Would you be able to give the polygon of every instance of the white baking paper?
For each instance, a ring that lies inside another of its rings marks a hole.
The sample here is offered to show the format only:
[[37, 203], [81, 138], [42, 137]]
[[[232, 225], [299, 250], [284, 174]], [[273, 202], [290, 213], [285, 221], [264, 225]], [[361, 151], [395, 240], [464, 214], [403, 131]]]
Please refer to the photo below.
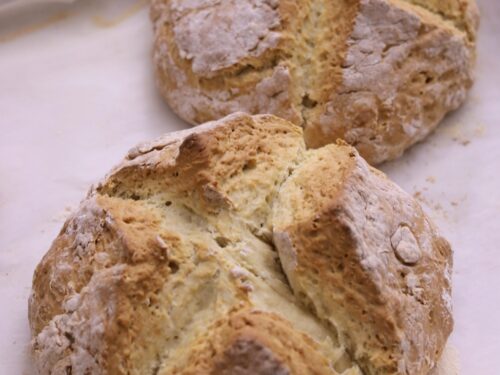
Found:
[[[57, 234], [64, 220], [84, 196], [88, 187], [106, 173], [136, 143], [154, 138], [163, 133], [188, 127], [164, 105], [155, 88], [151, 63], [152, 32], [148, 18], [147, 1], [123, 0], [80, 0], [72, 4], [35, 5], [0, 13], [0, 374], [32, 374], [28, 350], [30, 337], [27, 316], [27, 306], [33, 270]], [[455, 252], [454, 282], [455, 330], [449, 342], [457, 349], [463, 374], [498, 375], [500, 371], [500, 77], [500, 1], [484, 0], [480, 2], [482, 19], [479, 42], [477, 81], [465, 106], [448, 117], [438, 130], [423, 143], [411, 149], [403, 158], [381, 167], [399, 184], [418, 198], [452, 244]]]
[[22, 7], [27, 7], [27, 6], [44, 4], [61, 3], [70, 3], [75, 0], [0, 0], [0, 13], [8, 10], [10, 11], [14, 9], [18, 9]]

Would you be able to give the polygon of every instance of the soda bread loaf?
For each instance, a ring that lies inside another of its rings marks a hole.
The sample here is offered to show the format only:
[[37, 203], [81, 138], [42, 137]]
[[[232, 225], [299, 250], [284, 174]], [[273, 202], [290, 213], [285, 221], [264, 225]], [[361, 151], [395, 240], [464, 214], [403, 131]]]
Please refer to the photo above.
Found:
[[439, 358], [452, 327], [450, 290], [451, 250], [414, 199], [365, 162], [353, 148], [345, 144], [332, 144], [316, 150], [305, 150], [301, 127], [270, 115], [237, 114], [187, 131], [173, 133], [131, 150], [123, 162], [91, 190], [78, 209], [66, 223], [35, 271], [29, 313], [37, 369], [41, 375], [135, 374], [168, 375], [177, 374], [294, 375], [428, 374]]
[[237, 110], [252, 114], [271, 113], [303, 126], [306, 145], [315, 149], [342, 138], [355, 147], [366, 160], [373, 164], [396, 158], [408, 147], [421, 140], [435, 128], [445, 114], [461, 106], [472, 83], [472, 73], [475, 57], [475, 40], [479, 17], [475, 0], [190, 0], [152, 0], [151, 16], [154, 23], [155, 35], [154, 60], [159, 88], [174, 111], [187, 122], [195, 124], [220, 118]]

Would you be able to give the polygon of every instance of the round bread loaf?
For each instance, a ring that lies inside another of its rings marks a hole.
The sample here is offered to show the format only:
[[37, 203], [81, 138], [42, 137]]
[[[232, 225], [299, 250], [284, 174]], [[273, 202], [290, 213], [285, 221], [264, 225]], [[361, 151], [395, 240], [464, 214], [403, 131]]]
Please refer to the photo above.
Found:
[[317, 150], [305, 150], [301, 128], [274, 116], [236, 114], [191, 130], [171, 134], [131, 150], [123, 162], [92, 190], [66, 223], [35, 271], [29, 309], [34, 354], [40, 375], [154, 374], [328, 375], [395, 374], [427, 375], [439, 358], [452, 327], [450, 290], [451, 250], [414, 199], [365, 162], [353, 148], [345, 144], [329, 145]]
[[252, 114], [271, 113], [303, 126], [306, 145], [315, 149], [342, 138], [355, 147], [366, 160], [373, 164], [396, 158], [408, 147], [421, 140], [434, 129], [446, 114], [462, 105], [472, 82], [472, 73], [475, 57], [475, 40], [479, 17], [475, 0], [239, 0], [153, 0], [151, 13], [156, 36], [154, 58], [159, 88], [174, 111], [187, 122], [195, 124], [217, 119], [239, 110]]

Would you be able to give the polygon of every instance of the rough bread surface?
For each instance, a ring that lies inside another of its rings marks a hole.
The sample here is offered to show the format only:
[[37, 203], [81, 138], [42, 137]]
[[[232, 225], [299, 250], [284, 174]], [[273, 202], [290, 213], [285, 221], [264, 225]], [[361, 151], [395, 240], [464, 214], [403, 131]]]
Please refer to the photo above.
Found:
[[35, 360], [40, 374], [66, 375], [109, 374], [300, 374], [428, 374], [438, 360], [451, 330], [450, 289], [451, 251], [415, 201], [362, 159], [354, 148], [342, 144], [306, 151], [300, 127], [270, 115], [236, 115], [186, 131], [171, 134], [132, 149], [123, 162], [89, 192], [74, 215], [66, 223], [35, 271], [29, 309]]
[[154, 58], [159, 87], [170, 106], [185, 120], [194, 124], [216, 119], [237, 111], [275, 114], [304, 127], [306, 146], [317, 148], [341, 138], [357, 148], [361, 155], [371, 163], [378, 163], [398, 157], [404, 150], [430, 133], [448, 112], [458, 108], [464, 101], [473, 79], [472, 74], [475, 58], [475, 40], [479, 17], [475, 0], [303, 0], [299, 1], [283, 0], [153, 0], [151, 14], [156, 35]]

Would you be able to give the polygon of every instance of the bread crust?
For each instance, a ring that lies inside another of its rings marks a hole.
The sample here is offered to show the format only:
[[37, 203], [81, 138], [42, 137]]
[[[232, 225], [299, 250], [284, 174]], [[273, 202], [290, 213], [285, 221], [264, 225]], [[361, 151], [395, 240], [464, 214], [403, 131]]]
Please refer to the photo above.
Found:
[[260, 311], [245, 309], [231, 312], [229, 316], [214, 323], [207, 334], [199, 338], [193, 345], [193, 350], [189, 352], [187, 358], [182, 358], [165, 371], [169, 373], [195, 374], [204, 373], [216, 375], [229, 375], [236, 374], [241, 375], [260, 374], [264, 375], [313, 374], [325, 374], [332, 375], [337, 373], [330, 367], [328, 359], [321, 355], [316, 342], [308, 336], [296, 331], [287, 320], [281, 316]]
[[340, 138], [355, 146], [364, 158], [373, 164], [397, 158], [409, 147], [427, 136], [447, 113], [459, 107], [465, 101], [467, 90], [472, 86], [475, 55], [475, 41], [479, 18], [475, 0], [383, 0], [329, 1], [321, 0], [195, 1], [187, 3], [177, 0], [153, 0], [151, 14], [155, 31], [154, 62], [159, 88], [168, 103], [178, 115], [191, 124], [217, 119], [236, 111], [251, 113], [271, 113], [303, 126], [307, 147], [317, 148], [333, 142]]
[[[274, 240], [288, 278], [295, 293], [321, 317], [336, 326], [342, 341], [368, 374], [426, 374], [434, 367], [453, 325], [451, 310], [451, 250], [449, 245], [437, 232], [416, 201], [388, 180], [384, 174], [373, 169], [348, 146], [326, 146], [315, 152], [299, 166], [284, 184], [274, 209]], [[331, 160], [336, 160], [338, 165], [332, 174]], [[312, 187], [310, 175], [318, 176]], [[338, 185], [327, 184], [332, 180], [341, 181]]]
[[[370, 374], [402, 373], [425, 374], [438, 357], [451, 328], [451, 317], [436, 294], [449, 292], [450, 284], [442, 278], [452, 256], [446, 242], [440, 238], [416, 202], [363, 163], [354, 148], [339, 145], [306, 152], [300, 127], [270, 115], [253, 116], [236, 114], [219, 121], [169, 135], [132, 149], [122, 163], [112, 170], [103, 181], [92, 187], [76, 212], [68, 220], [35, 271], [29, 309], [35, 359], [39, 374], [257, 374], [326, 374], [361, 375], [357, 360]], [[397, 202], [407, 217], [384, 206], [379, 218], [381, 239], [371, 232], [358, 232], [367, 219], [362, 215], [349, 221], [335, 214], [336, 207], [353, 211], [362, 187], [384, 204]], [[396, 255], [374, 254], [373, 269], [364, 269], [359, 251], [371, 252], [360, 240], [371, 241], [381, 249], [390, 242]], [[350, 253], [352, 263], [341, 283], [331, 275], [325, 257], [333, 258]], [[358, 325], [366, 323], [372, 332], [383, 335], [391, 360], [379, 355], [381, 343], [375, 343], [362, 337]], [[318, 285], [307, 286], [301, 280], [312, 280], [320, 273], [323, 295], [311, 298]], [[320, 225], [317, 229], [328, 243], [309, 235], [317, 215]], [[411, 338], [417, 331], [427, 342], [425, 347]], [[412, 232], [423, 250], [415, 255]], [[342, 318], [347, 304], [354, 323]], [[407, 220], [401, 230], [393, 230], [402, 217]], [[303, 176], [304, 191], [297, 184], [297, 176]], [[401, 351], [407, 337], [410, 348], [408, 352]], [[300, 275], [289, 265], [296, 261]], [[335, 291], [337, 298], [323, 299]], [[407, 271], [406, 277], [400, 280], [399, 273]], [[294, 244], [291, 252], [284, 242]], [[370, 318], [358, 313], [362, 308]], [[324, 310], [319, 303], [334, 310]], [[411, 307], [415, 312], [405, 317]]]

